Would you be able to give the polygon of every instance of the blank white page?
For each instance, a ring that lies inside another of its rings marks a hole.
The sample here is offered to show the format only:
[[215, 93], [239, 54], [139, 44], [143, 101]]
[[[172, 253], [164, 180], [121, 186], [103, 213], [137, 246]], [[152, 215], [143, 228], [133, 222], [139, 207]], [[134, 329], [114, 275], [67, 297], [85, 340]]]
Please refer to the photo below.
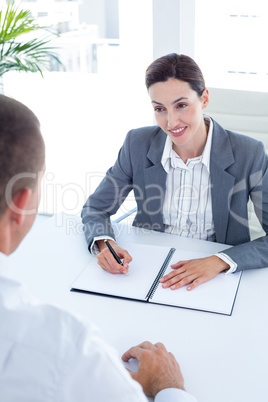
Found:
[[169, 247], [159, 247], [132, 243], [128, 245], [128, 250], [133, 259], [129, 266], [129, 275], [121, 274], [113, 275], [102, 269], [97, 263], [96, 257], [92, 257], [90, 262], [74, 283], [72, 287], [75, 289], [127, 298], [141, 300], [146, 300], [146, 296], [166, 257], [170, 249]]
[[[187, 286], [176, 290], [172, 290], [169, 288], [164, 289], [160, 283], [151, 301], [155, 303], [164, 304], [188, 308], [213, 312], [229, 315], [231, 314], [237, 291], [241, 275], [240, 271], [239, 273], [227, 274], [221, 273], [211, 280], [200, 285], [191, 291], [186, 290]], [[191, 251], [185, 251], [177, 249], [172, 258], [165, 273], [166, 274], [172, 271], [171, 265], [179, 261], [184, 260], [207, 257], [209, 254]]]

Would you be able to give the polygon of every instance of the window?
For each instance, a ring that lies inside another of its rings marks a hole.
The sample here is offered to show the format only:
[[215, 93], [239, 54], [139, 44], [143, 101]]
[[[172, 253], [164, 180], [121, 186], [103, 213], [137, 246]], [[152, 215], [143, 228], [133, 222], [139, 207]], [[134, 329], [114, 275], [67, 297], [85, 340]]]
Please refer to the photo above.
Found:
[[52, 45], [59, 48], [57, 51], [66, 67], [65, 73], [54, 67], [41, 78], [39, 74], [7, 73], [4, 79], [4, 93], [23, 102], [35, 112], [40, 120], [46, 144], [46, 162], [47, 170], [43, 182], [43, 194], [40, 206], [40, 212], [55, 213], [62, 212], [76, 214], [80, 214], [81, 208], [88, 196], [93, 191], [105, 174], [106, 170], [115, 162], [116, 156], [128, 130], [136, 127], [153, 124], [153, 115], [144, 82], [144, 71], [152, 60], [152, 0], [85, 0], [69, 1], [38, 0], [21, 2], [22, 8], [31, 10], [42, 25], [54, 25], [60, 33], [60, 37], [54, 39]]
[[212, 0], [196, 0], [195, 58], [204, 73], [207, 83], [209, 87], [247, 90], [268, 92], [268, 54], [265, 47], [266, 40], [268, 36], [268, 2], [261, 0], [227, 0], [219, 2]]

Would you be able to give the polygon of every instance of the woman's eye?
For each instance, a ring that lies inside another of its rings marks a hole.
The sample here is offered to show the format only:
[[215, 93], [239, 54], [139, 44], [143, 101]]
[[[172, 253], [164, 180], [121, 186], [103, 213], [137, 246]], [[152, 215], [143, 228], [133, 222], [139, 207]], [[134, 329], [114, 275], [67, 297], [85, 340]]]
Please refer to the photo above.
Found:
[[180, 108], [178, 109], [182, 108], [182, 109], [186, 107], [187, 107], [187, 105], [183, 103], [179, 103], [178, 105], [177, 103], [177, 108]]
[[158, 107], [153, 110], [158, 113], [159, 113], [163, 111], [165, 109], [163, 108]]

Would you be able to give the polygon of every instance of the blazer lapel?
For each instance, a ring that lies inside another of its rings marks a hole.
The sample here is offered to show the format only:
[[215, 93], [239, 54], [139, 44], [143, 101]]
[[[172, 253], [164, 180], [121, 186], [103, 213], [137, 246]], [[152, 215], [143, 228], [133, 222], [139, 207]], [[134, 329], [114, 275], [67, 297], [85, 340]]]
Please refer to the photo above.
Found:
[[145, 207], [147, 211], [151, 211], [149, 213], [152, 224], [154, 229], [164, 231], [163, 218], [162, 212], [163, 210], [163, 205], [166, 187], [166, 173], [161, 163], [162, 155], [166, 139], [166, 134], [160, 129], [153, 141], [151, 145], [147, 154], [147, 158], [151, 161], [152, 165], [144, 169], [145, 191], [145, 197], [146, 203]]
[[[231, 200], [235, 178], [225, 170], [235, 162], [233, 152], [227, 132], [218, 124], [213, 120], [214, 125], [211, 150], [210, 165], [210, 169], [212, 189], [211, 191], [212, 197], [212, 210], [217, 242], [225, 243], [229, 214], [229, 207]], [[151, 221], [155, 226], [156, 230], [164, 231], [163, 218], [163, 205], [166, 187], [166, 173], [161, 163], [162, 155], [166, 139], [166, 134], [160, 129], [155, 137], [147, 154], [147, 158], [151, 161], [152, 165], [144, 170], [146, 210], [149, 211]]]
[[211, 150], [210, 165], [211, 182], [212, 186], [211, 192], [212, 196], [212, 209], [216, 235], [216, 242], [225, 243], [229, 216], [229, 206], [231, 202], [232, 195], [235, 181], [235, 177], [226, 171], [227, 168], [232, 165], [235, 161], [229, 138], [227, 132], [218, 124], [213, 119], [213, 133]]

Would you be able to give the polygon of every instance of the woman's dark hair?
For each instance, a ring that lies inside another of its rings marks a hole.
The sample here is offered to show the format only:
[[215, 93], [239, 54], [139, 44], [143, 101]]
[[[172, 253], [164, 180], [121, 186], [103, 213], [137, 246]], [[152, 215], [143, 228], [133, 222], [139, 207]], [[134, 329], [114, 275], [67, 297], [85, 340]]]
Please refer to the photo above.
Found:
[[171, 78], [174, 78], [183, 81], [187, 82], [194, 91], [196, 91], [199, 97], [201, 96], [205, 88], [205, 81], [202, 73], [199, 67], [193, 59], [188, 56], [184, 55], [180, 55], [173, 53], [157, 59], [150, 64], [146, 71], [145, 77], [145, 81], [147, 89], [148, 90], [150, 86], [158, 82], [164, 82]]

